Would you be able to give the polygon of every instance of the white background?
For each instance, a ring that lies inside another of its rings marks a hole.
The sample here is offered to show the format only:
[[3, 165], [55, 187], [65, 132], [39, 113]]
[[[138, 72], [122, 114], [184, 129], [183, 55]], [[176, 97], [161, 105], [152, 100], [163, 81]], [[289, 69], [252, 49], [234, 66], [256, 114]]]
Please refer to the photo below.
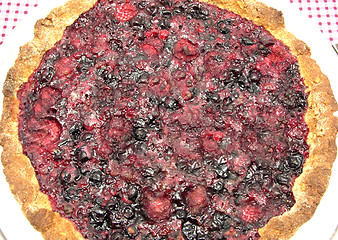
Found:
[[[338, 98], [338, 58], [331, 46], [328, 40], [325, 40], [316, 25], [309, 20], [303, 13], [294, 8], [287, 0], [260, 0], [271, 6], [283, 11], [286, 22], [287, 29], [309, 45], [312, 51], [312, 56], [318, 63], [323, 71], [329, 78], [337, 100]], [[307, 223], [302, 226], [292, 240], [330, 240], [338, 224], [338, 161], [336, 161], [328, 190], [325, 194], [313, 218]], [[2, 167], [0, 164], [0, 228], [8, 240], [20, 240], [24, 239], [31, 240], [42, 240], [41, 235], [33, 229], [22, 213], [18, 204], [17, 204], [9, 190], [8, 185], [2, 172]], [[45, 17], [51, 9], [64, 3], [67, 0], [51, 0], [47, 1], [43, 1], [35, 10], [30, 13], [5, 41], [0, 48], [0, 84], [2, 85], [8, 70], [13, 64], [18, 52], [19, 46], [32, 39], [33, 35], [33, 26], [37, 19]], [[2, 110], [2, 94], [0, 100], [0, 113]], [[338, 240], [338, 235], [334, 239]]]

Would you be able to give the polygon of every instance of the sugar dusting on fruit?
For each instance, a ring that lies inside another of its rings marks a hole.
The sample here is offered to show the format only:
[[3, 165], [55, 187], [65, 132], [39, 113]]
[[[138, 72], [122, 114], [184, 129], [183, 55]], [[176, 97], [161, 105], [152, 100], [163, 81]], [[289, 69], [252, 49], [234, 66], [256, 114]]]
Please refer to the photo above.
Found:
[[30, 158], [42, 191], [49, 196], [53, 209], [72, 222], [86, 239], [157, 239], [259, 239], [258, 230], [272, 218], [290, 209], [295, 204], [292, 189], [295, 178], [301, 174], [303, 164], [310, 151], [306, 142], [308, 131], [304, 118], [307, 107], [307, 96], [297, 63], [288, 48], [262, 28], [232, 13], [204, 3], [177, 0], [123, 1], [100, 0], [92, 9], [82, 15], [66, 29], [63, 38], [43, 56], [41, 64], [17, 93], [20, 101], [19, 136], [25, 154]]

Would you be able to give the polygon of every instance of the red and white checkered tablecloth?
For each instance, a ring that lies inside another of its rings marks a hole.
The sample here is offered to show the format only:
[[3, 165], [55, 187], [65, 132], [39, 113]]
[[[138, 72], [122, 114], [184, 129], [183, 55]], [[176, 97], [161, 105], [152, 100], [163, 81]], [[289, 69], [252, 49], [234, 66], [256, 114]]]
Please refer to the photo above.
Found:
[[[289, 0], [294, 6], [305, 13], [318, 24], [325, 37], [332, 43], [338, 43], [338, 19], [337, 0]], [[44, 0], [0, 0], [0, 46], [6, 37], [15, 26], [34, 8], [38, 6], [39, 2]]]

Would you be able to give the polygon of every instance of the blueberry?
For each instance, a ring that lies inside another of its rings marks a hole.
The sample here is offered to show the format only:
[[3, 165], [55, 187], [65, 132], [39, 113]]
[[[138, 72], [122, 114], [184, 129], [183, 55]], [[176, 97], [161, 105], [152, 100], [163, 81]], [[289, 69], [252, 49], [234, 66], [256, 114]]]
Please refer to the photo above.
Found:
[[55, 69], [52, 67], [48, 67], [41, 69], [37, 74], [37, 76], [36, 76], [39, 82], [43, 83], [50, 82], [53, 78], [55, 73]]
[[172, 14], [173, 15], [171, 11], [167, 10], [163, 10], [161, 13], [162, 17], [168, 19], [172, 18]]
[[75, 46], [69, 43], [65, 43], [61, 45], [61, 46], [62, 51], [66, 57], [70, 57], [75, 51], [76, 53], [76, 49]]
[[187, 222], [183, 224], [182, 228], [182, 232], [184, 239], [189, 240], [194, 240], [196, 239], [198, 235], [197, 236], [196, 226], [189, 222]]
[[150, 5], [152, 6], [148, 6], [146, 9], [146, 11], [149, 15], [153, 16], [156, 15], [158, 11], [158, 7], [154, 5]]
[[249, 79], [253, 82], [255, 83], [259, 83], [261, 79], [262, 76], [261, 75], [258, 71], [254, 70], [252, 70], [249, 75]]
[[287, 158], [288, 167], [289, 165], [290, 169], [295, 171], [301, 168], [303, 164], [304, 158], [304, 157], [301, 153], [297, 152], [298, 153], [293, 153], [288, 156], [287, 156], [286, 160]]
[[134, 138], [139, 141], [145, 141], [147, 137], [147, 131], [143, 128], [136, 128], [135, 130], [134, 128], [133, 134]]
[[87, 142], [91, 140], [93, 136], [93, 134], [91, 133], [85, 133], [84, 135], [83, 133], [82, 140], [85, 142]]
[[65, 185], [72, 182], [73, 178], [72, 180], [72, 175], [68, 171], [64, 169], [59, 175], [59, 179], [61, 183], [61, 184]]
[[115, 196], [113, 196], [108, 202], [107, 200], [106, 206], [106, 210], [110, 212], [110, 213], [117, 212], [120, 210], [121, 203], [119, 198]]
[[123, 216], [127, 219], [129, 220], [134, 218], [135, 214], [135, 209], [134, 211], [133, 207], [129, 206], [125, 206], [123, 210]]
[[115, 74], [106, 72], [103, 76], [104, 83], [109, 87], [114, 88], [116, 88], [118, 85], [118, 77], [117, 77], [113, 75]]
[[300, 91], [296, 91], [292, 89], [290, 89], [283, 95], [285, 96], [281, 99], [282, 103], [287, 109], [292, 110], [297, 110], [299, 111], [306, 108], [308, 106], [307, 101], [307, 95]]
[[115, 232], [110, 236], [109, 240], [123, 240], [124, 238], [123, 234], [122, 234], [119, 232]]
[[77, 161], [81, 163], [87, 162], [90, 159], [85, 150], [81, 148], [77, 148], [79, 149], [76, 149], [75, 154]]
[[155, 176], [156, 172], [154, 169], [149, 167], [149, 168], [144, 169], [142, 173], [143, 177], [147, 178], [151, 178]]
[[137, 80], [138, 83], [147, 83], [150, 76], [150, 74], [148, 73], [144, 73], [140, 75]]
[[148, 6], [149, 2], [147, 1], [142, 1], [137, 4], [137, 5], [140, 10], [144, 9]]
[[95, 65], [96, 63], [96, 61], [93, 57], [93, 59], [88, 57], [84, 55], [82, 56], [81, 56], [79, 60], [78, 59], [79, 64], [76, 69], [80, 73], [87, 73], [89, 69]]
[[175, 111], [181, 108], [182, 107], [179, 103], [178, 100], [175, 99], [171, 97], [166, 97], [164, 101], [164, 106], [168, 109], [173, 110], [171, 111]]
[[215, 167], [215, 171], [218, 177], [223, 178], [227, 178], [229, 177], [229, 173], [228, 168], [226, 164], [220, 164]]
[[69, 201], [73, 199], [77, 196], [77, 189], [75, 188], [70, 187], [72, 188], [68, 188], [63, 192], [63, 196], [66, 201]]
[[173, 215], [174, 217], [183, 221], [185, 221], [187, 217], [187, 211], [186, 211], [183, 209], [179, 209], [175, 211]]
[[218, 181], [214, 183], [213, 188], [215, 191], [219, 192], [223, 190], [224, 189], [224, 185], [222, 181]]
[[90, 212], [89, 211], [88, 217], [89, 223], [94, 229], [103, 231], [109, 228], [110, 224], [110, 220], [109, 215], [104, 209], [98, 208], [96, 209], [95, 209]]
[[184, 13], [185, 11], [185, 9], [181, 6], [177, 7], [176, 6], [173, 10], [173, 14], [176, 15], [180, 15]]
[[227, 27], [228, 25], [227, 21], [223, 20], [221, 20], [217, 22], [216, 25], [219, 32], [223, 34], [229, 34], [230, 32], [229, 28]]
[[129, 200], [134, 202], [138, 200], [140, 198], [141, 192], [140, 187], [136, 185], [131, 185], [128, 190], [128, 198]]
[[207, 95], [207, 101], [211, 101], [215, 103], [219, 102], [220, 101], [220, 97], [218, 93], [212, 92], [214, 93], [209, 93], [205, 94]]
[[232, 74], [237, 77], [241, 76], [244, 68], [241, 64], [237, 64], [233, 66], [232, 65], [231, 72]]
[[240, 76], [237, 81], [237, 83], [240, 89], [243, 90], [247, 89], [247, 88], [249, 85], [250, 84], [248, 80], [245, 76]]
[[230, 228], [231, 224], [231, 220], [230, 216], [227, 215], [223, 213], [219, 212], [215, 212], [214, 216], [212, 217], [214, 218], [211, 226], [211, 230], [215, 231], [216, 230], [228, 230]]
[[290, 180], [290, 179], [288, 175], [284, 173], [283, 173], [276, 175], [275, 180], [278, 184], [283, 185], [288, 185]]
[[64, 151], [59, 149], [55, 149], [53, 152], [53, 157], [54, 161], [59, 161], [63, 160], [64, 156]]
[[162, 30], [163, 29], [169, 30], [170, 28], [170, 23], [168, 19], [161, 19], [159, 22], [159, 26]]
[[137, 17], [133, 18], [130, 22], [130, 24], [133, 29], [133, 30], [142, 31], [144, 28], [144, 19], [140, 17]]
[[255, 44], [255, 41], [250, 38], [243, 36], [241, 38], [241, 42], [245, 45], [251, 45]]
[[78, 124], [75, 124], [71, 126], [69, 130], [69, 133], [72, 140], [78, 140], [80, 136], [83, 129], [83, 127], [82, 126]]
[[90, 174], [89, 179], [90, 180], [88, 180], [90, 184], [96, 186], [100, 186], [102, 183], [104, 178], [103, 173], [99, 170], [93, 170]]
[[207, 16], [209, 16], [209, 11], [201, 6], [200, 4], [193, 4], [188, 7], [187, 12], [192, 18], [201, 19], [206, 19]]
[[299, 69], [299, 65], [297, 64], [292, 64], [286, 71], [286, 75], [289, 79], [293, 79], [294, 78], [299, 77], [300, 74]]
[[109, 40], [108, 44], [113, 51], [119, 51], [123, 49], [123, 43], [120, 39], [114, 38], [110, 40]]
[[146, 121], [146, 127], [151, 129], [158, 130], [156, 131], [160, 130], [161, 126], [160, 128], [160, 121], [154, 117], [158, 114], [155, 112], [153, 112], [153, 115], [149, 115], [147, 120]]

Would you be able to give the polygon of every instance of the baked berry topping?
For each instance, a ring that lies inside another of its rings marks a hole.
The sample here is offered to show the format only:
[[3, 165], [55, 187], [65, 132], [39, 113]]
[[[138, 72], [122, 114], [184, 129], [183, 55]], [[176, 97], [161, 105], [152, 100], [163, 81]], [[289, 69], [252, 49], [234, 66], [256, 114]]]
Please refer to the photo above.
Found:
[[30, 158], [42, 191], [49, 196], [53, 210], [70, 220], [86, 239], [185, 239], [189, 240], [216, 239], [259, 239], [258, 229], [266, 224], [271, 218], [282, 214], [294, 205], [292, 187], [296, 177], [300, 175], [309, 153], [309, 147], [306, 142], [308, 131], [304, 118], [307, 107], [307, 92], [295, 58], [286, 46], [261, 27], [230, 12], [205, 3], [179, 0], [121, 1], [99, 0], [97, 4], [66, 29], [61, 40], [44, 55], [40, 65], [18, 92], [20, 102], [19, 135], [25, 154]]

